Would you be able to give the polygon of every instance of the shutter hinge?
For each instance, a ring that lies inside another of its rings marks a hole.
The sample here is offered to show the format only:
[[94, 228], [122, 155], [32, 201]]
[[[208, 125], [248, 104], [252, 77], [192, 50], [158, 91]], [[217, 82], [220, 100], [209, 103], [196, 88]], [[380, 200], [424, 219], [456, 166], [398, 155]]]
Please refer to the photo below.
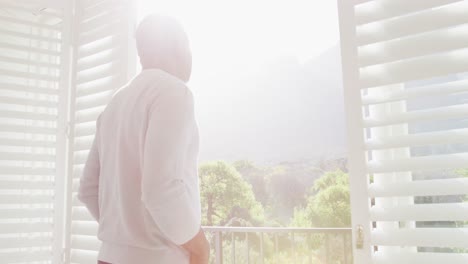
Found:
[[71, 137], [71, 123], [69, 122], [67, 122], [64, 128], [64, 133], [68, 139]]
[[363, 249], [364, 245], [364, 232], [363, 227], [362, 225], [358, 225], [356, 228], [356, 248], [359, 249]]

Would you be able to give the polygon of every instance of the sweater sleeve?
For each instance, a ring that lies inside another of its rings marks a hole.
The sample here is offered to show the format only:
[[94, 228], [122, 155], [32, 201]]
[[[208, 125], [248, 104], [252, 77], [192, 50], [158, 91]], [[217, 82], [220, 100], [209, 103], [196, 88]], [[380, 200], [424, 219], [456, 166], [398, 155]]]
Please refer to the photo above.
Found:
[[186, 88], [182, 91], [172, 92], [159, 98], [150, 111], [145, 141], [142, 183], [142, 200], [159, 229], [169, 240], [178, 245], [182, 245], [192, 239], [199, 232], [201, 219], [196, 212], [197, 206], [194, 199], [190, 198], [187, 186], [191, 181], [187, 180], [185, 161], [187, 151], [190, 143], [190, 139], [193, 135], [195, 122], [194, 118], [193, 99], [191, 92]]
[[83, 173], [80, 179], [80, 184], [78, 194], [78, 198], [87, 208], [96, 221], [99, 221], [99, 206], [98, 202], [99, 186], [100, 164], [99, 154], [98, 149], [98, 131], [95, 137], [91, 148], [84, 168]]

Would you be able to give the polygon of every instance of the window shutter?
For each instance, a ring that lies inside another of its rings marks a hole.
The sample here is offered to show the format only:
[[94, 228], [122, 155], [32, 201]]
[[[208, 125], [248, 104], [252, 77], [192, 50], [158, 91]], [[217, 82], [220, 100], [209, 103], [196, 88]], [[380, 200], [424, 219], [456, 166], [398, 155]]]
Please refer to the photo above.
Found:
[[93, 219], [81, 202], [77, 200], [76, 195], [84, 165], [95, 134], [95, 121], [107, 104], [116, 90], [125, 84], [134, 73], [136, 66], [136, 52], [133, 46], [134, 10], [134, 1], [114, 0], [97, 1], [93, 0], [76, 1], [76, 14], [75, 29], [77, 33], [75, 37], [74, 86], [72, 93], [72, 157], [70, 161], [71, 192], [71, 204], [69, 204], [69, 218], [70, 230], [69, 244], [70, 251], [68, 256], [70, 263], [96, 263], [97, 253], [101, 242], [96, 238], [98, 225]]
[[466, 200], [468, 192], [468, 179], [463, 171], [468, 167], [468, 36], [468, 1], [452, 0], [339, 0], [340, 23], [345, 95], [348, 129], [349, 164], [351, 183], [352, 220], [354, 228], [354, 246], [358, 246], [359, 234], [358, 227], [362, 226], [364, 241], [363, 249], [354, 249], [354, 263], [399, 264], [423, 263], [427, 264], [444, 263], [459, 264], [468, 263], [468, 204]]
[[63, 229], [63, 211], [61, 206], [63, 199], [65, 151], [63, 147], [66, 141], [64, 126], [66, 118], [66, 111], [59, 111], [64, 109], [66, 101], [66, 76], [63, 72], [62, 63], [66, 60], [62, 50], [64, 17], [60, 8], [46, 5], [45, 1], [28, 4], [24, 1], [1, 1], [0, 6], [0, 247], [1, 263], [48, 263], [61, 258]]

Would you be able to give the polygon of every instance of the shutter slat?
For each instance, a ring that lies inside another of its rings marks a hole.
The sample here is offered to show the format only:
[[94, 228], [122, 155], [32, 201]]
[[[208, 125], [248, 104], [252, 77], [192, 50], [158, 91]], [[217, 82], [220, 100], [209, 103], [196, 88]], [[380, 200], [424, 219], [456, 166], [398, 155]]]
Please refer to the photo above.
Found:
[[41, 80], [46, 81], [59, 81], [59, 77], [58, 76], [54, 76], [42, 74], [33, 73], [18, 71], [12, 70], [8, 70], [0, 69], [0, 75], [4, 75], [14, 77], [29, 79]]
[[[54, 211], [51, 209], [32, 209], [23, 208], [19, 209], [0, 209], [0, 219], [22, 219], [47, 218], [52, 218], [54, 215]], [[0, 240], [1, 242], [1, 237]]]
[[29, 26], [41, 29], [44, 29], [59, 33], [58, 32], [62, 31], [60, 25], [50, 25], [42, 23], [38, 23], [30, 21], [20, 19], [13, 17], [9, 17], [1, 15], [0, 17], [0, 21], [10, 22], [11, 23]]
[[83, 3], [84, 9], [87, 10], [92, 9], [100, 5], [107, 4], [110, 2], [108, 1], [117, 1], [115, 0], [84, 0]]
[[402, 205], [391, 207], [372, 207], [370, 211], [370, 217], [372, 221], [465, 221], [468, 217], [468, 204], [464, 203], [457, 203], [453, 204], [445, 203], [443, 204], [426, 204], [406, 205]]
[[468, 248], [468, 229], [458, 228], [423, 228], [401, 229], [395, 229], [382, 231], [378, 229], [372, 232], [372, 244], [382, 246], [408, 246], [431, 247], [443, 247], [464, 248]]
[[85, 128], [87, 129], [90, 129], [91, 131], [87, 133], [80, 133], [82, 135], [78, 138], [76, 138], [74, 146], [74, 150], [77, 151], [79, 151], [89, 149], [91, 148], [93, 142], [95, 131], [95, 125]]
[[[360, 74], [361, 84], [363, 88], [369, 88], [399, 83], [412, 81], [453, 74], [463, 72], [468, 68], [468, 49], [464, 49], [460, 50], [452, 51], [448, 53], [437, 54], [413, 59], [403, 61], [399, 61], [383, 65], [378, 65], [361, 68]], [[387, 74], [380, 74], [385, 72]]]
[[399, 90], [378, 94], [372, 94], [364, 96], [362, 100], [362, 104], [365, 105], [378, 104], [397, 101], [409, 99], [436, 96], [446, 95], [459, 93], [463, 92], [468, 91], [468, 80], [460, 80], [437, 85], [433, 85], [411, 88], [412, 89]]
[[457, 129], [455, 130], [451, 130], [434, 132], [430, 132], [415, 134], [410, 134], [399, 136], [392, 136], [376, 138], [373, 138], [366, 141], [366, 150], [379, 150], [397, 148], [409, 147], [424, 146], [442, 144], [447, 144], [464, 143], [468, 141], [468, 129]]
[[396, 264], [394, 263], [402, 264], [414, 264], [418, 263], [431, 264], [464, 264], [468, 263], [468, 254], [464, 253], [459, 254], [453, 253], [414, 253], [404, 252], [389, 254], [384, 254], [377, 252], [374, 258], [374, 264]]
[[78, 165], [85, 164], [85, 163], [87, 160], [88, 153], [89, 151], [85, 150], [87, 151], [75, 152], [74, 155], [73, 162]]
[[111, 49], [104, 52], [100, 52], [99, 56], [95, 56], [92, 58], [85, 59], [81, 60], [78, 62], [77, 71], [80, 72], [87, 70], [91, 70], [105, 64], [113, 63], [117, 62], [120, 58], [119, 50], [117, 49]]
[[17, 91], [34, 93], [41, 94], [54, 95], [58, 95], [58, 89], [48, 88], [44, 87], [32, 86], [21, 85], [8, 83], [0, 82], [0, 90], [6, 90]]
[[103, 26], [97, 29], [95, 29], [89, 32], [84, 33], [80, 35], [79, 40], [80, 46], [83, 46], [91, 44], [101, 39], [110, 38], [114, 36], [120, 35], [119, 28], [120, 30], [122, 25], [118, 23], [119, 21], [116, 23], [107, 23]]
[[74, 207], [72, 210], [72, 218], [76, 221], [95, 221], [93, 217], [90, 215], [86, 207]]
[[[80, 207], [84, 207], [85, 205], [79, 200], [77, 196], [73, 196], [72, 201], [72, 206], [76, 208]], [[73, 184], [77, 183], [75, 182], [71, 183]], [[79, 182], [78, 185], [76, 187], [79, 187]], [[77, 189], [76, 191], [78, 191], [78, 188]], [[76, 220], [78, 220], [77, 218]], [[73, 187], [72, 188], [73, 190]]]
[[90, 236], [78, 235], [72, 235], [71, 242], [72, 240], [71, 245], [74, 249], [83, 250], [98, 251], [100, 247], [101, 243], [94, 235]]
[[[52, 237], [45, 237], [41, 236], [39, 237], [29, 238], [23, 237], [25, 238], [16, 238], [18, 237], [10, 238], [0, 238], [0, 249], [13, 249], [20, 248], [22, 249], [34, 247], [43, 247], [50, 246], [53, 240]], [[3, 252], [2, 254], [2, 260], [3, 258]]]
[[468, 153], [460, 153], [458, 154], [436, 155], [431, 156], [417, 157], [402, 159], [384, 160], [378, 161], [370, 161], [368, 164], [368, 169], [369, 173], [384, 173], [393, 172], [416, 171], [426, 171], [442, 169], [455, 169], [462, 168], [466, 167], [468, 159]]
[[[37, 5], [31, 5], [27, 6], [25, 2], [21, 1], [16, 2], [18, 3], [12, 2], [8, 2], [4, 1], [2, 2], [2, 6], [3, 8], [14, 9], [11, 11], [23, 11], [27, 13], [28, 14], [35, 14], [36, 11], [37, 13]], [[51, 18], [60, 18], [62, 17], [60, 13], [52, 9], [47, 8], [41, 11], [40, 15], [46, 21]]]
[[0, 166], [0, 175], [54, 175], [55, 173], [55, 169], [43, 168], [34, 168], [24, 167], [4, 166]]
[[80, 179], [82, 175], [83, 170], [82, 167], [85, 165], [83, 164], [78, 164], [75, 166], [80, 166], [81, 168], [76, 168], [73, 174], [73, 179], [76, 180], [80, 180]]
[[[72, 180], [72, 192], [76, 193], [77, 191], [78, 193], [80, 182], [80, 177], [73, 177]], [[75, 200], [75, 195], [74, 198]]]
[[468, 23], [454, 28], [432, 31], [428, 33], [391, 41], [378, 43], [360, 47], [359, 49], [360, 63], [361, 66], [366, 66], [386, 63], [438, 53], [465, 48], [468, 41], [468, 34], [463, 34], [468, 31]]
[[77, 97], [81, 97], [85, 96], [96, 95], [100, 93], [107, 93], [111, 90], [116, 88], [114, 87], [119, 87], [117, 84], [119, 80], [120, 79], [116, 76], [112, 76], [107, 79], [103, 79], [96, 81], [88, 83], [85, 85], [80, 85], [77, 89]]
[[34, 61], [26, 59], [20, 58], [14, 58], [10, 56], [1, 56], [0, 54], [0, 60], [4, 62], [14, 63], [19, 64], [27, 64], [33, 66], [49, 68], [58, 69], [60, 68], [60, 65], [58, 64], [48, 62]]
[[84, 60], [92, 60], [94, 56], [98, 57], [102, 55], [101, 53], [103, 53], [114, 50], [115, 49], [119, 49], [120, 47], [115, 45], [114, 43], [121, 41], [125, 38], [122, 37], [125, 35], [115, 35], [108, 38], [106, 38], [101, 40], [97, 42], [92, 45], [82, 46], [78, 48], [78, 58], [79, 56], [78, 63], [79, 63]]
[[96, 95], [91, 98], [86, 98], [80, 97], [82, 98], [77, 98], [76, 110], [80, 111], [81, 110], [98, 107], [105, 106], [110, 100], [114, 92], [110, 90], [104, 93], [100, 93]]
[[23, 134], [38, 134], [51, 135], [55, 135], [57, 130], [56, 128], [47, 127], [39, 126], [29, 126], [23, 125], [25, 126], [17, 125], [9, 125], [3, 124], [1, 125], [3, 133], [4, 132], [15, 132]]
[[104, 26], [102, 25], [111, 24], [122, 20], [122, 14], [119, 12], [109, 12], [111, 13], [106, 13], [85, 22], [80, 25], [80, 30], [83, 32], [88, 32], [99, 28]]
[[81, 221], [73, 221], [71, 229], [73, 234], [78, 234], [92, 236], [96, 234], [97, 234], [98, 228], [98, 224], [97, 222]]
[[40, 148], [44, 149], [51, 148], [56, 148], [57, 145], [55, 141], [37, 140], [18, 139], [6, 138], [0, 138], [0, 145], [5, 146], [29, 147], [36, 148]]
[[32, 262], [45, 261], [49, 261], [52, 257], [52, 251], [50, 250], [29, 250], [31, 251], [23, 252], [8, 252], [2, 253], [2, 262], [11, 264], [16, 263]]
[[0, 204], [6, 205], [7, 204], [40, 204], [53, 203], [54, 201], [54, 196], [50, 195], [18, 195], [0, 194]]
[[392, 19], [361, 25], [357, 27], [357, 31], [358, 45], [363, 45], [390, 40], [416, 34], [454, 26], [466, 23], [468, 23], [468, 18], [466, 15], [468, 11], [468, 3], [465, 1], [458, 1], [458, 2], [435, 9], [419, 12], [412, 15], [404, 16]]
[[104, 110], [105, 106], [100, 106], [102, 107], [96, 107], [90, 110], [87, 109], [87, 110], [77, 112], [76, 114], [76, 118], [75, 120], [76, 124], [84, 123], [88, 122], [92, 122], [96, 121], [98, 117], [102, 112]]
[[375, 183], [371, 184], [369, 188], [369, 197], [400, 197], [423, 196], [433, 196], [456, 195], [468, 194], [468, 178], [455, 178], [453, 179], [448, 179], [426, 180], [392, 183], [379, 184]]
[[27, 53], [27, 54], [34, 53], [45, 55], [49, 55], [56, 56], [58, 59], [61, 53], [58, 51], [47, 49], [32, 47], [15, 44], [6, 43], [4, 42], [0, 42], [0, 49], [7, 49], [21, 51]]
[[91, 82], [93, 82], [100, 79], [105, 78], [111, 77], [113, 75], [112, 72], [114, 72], [121, 66], [115, 63], [110, 63], [108, 64], [100, 65], [100, 67], [98, 68], [93, 69], [92, 71], [88, 71], [82, 72], [77, 73], [77, 83], [80, 84]]
[[[0, 226], [0, 234], [24, 234], [43, 233], [52, 232], [54, 226], [50, 223], [2, 223]], [[2, 258], [3, 260], [3, 256], [2, 254]]]
[[54, 187], [54, 182], [52, 181], [36, 181], [38, 180], [33, 181], [29, 180], [19, 181], [6, 181], [2, 180], [1, 182], [0, 180], [0, 190], [52, 190]]
[[17, 119], [35, 120], [40, 121], [54, 121], [58, 118], [57, 117], [56, 115], [48, 114], [40, 114], [35, 112], [21, 111], [14, 111], [0, 110], [0, 118]]
[[54, 162], [56, 158], [56, 156], [55, 155], [47, 154], [39, 154], [20, 152], [0, 152], [0, 160], [9, 161], [37, 161], [50, 162]]
[[430, 0], [418, 1], [396, 0], [377, 0], [373, 1], [368, 1], [363, 4], [357, 5], [355, 9], [356, 19], [357, 24], [364, 24], [393, 17], [420, 11], [452, 3], [458, 2], [461, 0]]
[[33, 34], [28, 34], [22, 33], [15, 31], [8, 30], [2, 29], [0, 27], [0, 34], [8, 36], [12, 36], [19, 37], [24, 39], [28, 39], [45, 42], [49, 44], [50, 43], [54, 43], [58, 44], [61, 43], [61, 40], [57, 38], [45, 37]]
[[363, 123], [364, 127], [375, 127], [391, 125], [413, 122], [454, 119], [467, 118], [468, 116], [468, 104], [464, 105], [456, 105], [444, 107], [407, 112], [400, 114], [396, 114], [378, 119], [372, 118], [365, 119]]
[[[96, 131], [96, 127], [94, 123], [91, 123], [87, 122], [89, 123], [79, 124], [75, 127], [75, 136], [78, 137], [85, 137], [94, 136], [94, 135]], [[83, 150], [81, 149], [75, 149], [78, 150]], [[81, 145], [84, 146], [86, 145]]]
[[72, 249], [71, 252], [71, 263], [90, 264], [95, 264], [98, 256], [98, 252], [96, 251], [82, 250], [76, 249]]
[[31, 106], [49, 108], [55, 108], [58, 106], [58, 102], [56, 102], [48, 100], [39, 100], [27, 99], [15, 97], [0, 96], [0, 102], [3, 104], [22, 105], [27, 106]]
[[110, 1], [102, 1], [96, 5], [90, 6], [86, 8], [82, 18], [83, 23], [85, 23], [90, 20], [103, 15], [111, 13], [118, 13], [120, 8], [121, 10], [122, 8], [122, 3], [119, 3], [119, 0], [114, 0]]
[[[93, 72], [92, 76], [81, 77], [77, 82], [78, 85], [81, 85], [89, 83], [93, 83], [97, 82], [101, 79], [110, 79], [115, 75], [112, 73], [112, 69], [118, 68], [116, 67], [111, 67], [111, 70], [109, 71], [105, 71], [94, 73]], [[107, 89], [111, 89], [115, 87], [107, 87]]]

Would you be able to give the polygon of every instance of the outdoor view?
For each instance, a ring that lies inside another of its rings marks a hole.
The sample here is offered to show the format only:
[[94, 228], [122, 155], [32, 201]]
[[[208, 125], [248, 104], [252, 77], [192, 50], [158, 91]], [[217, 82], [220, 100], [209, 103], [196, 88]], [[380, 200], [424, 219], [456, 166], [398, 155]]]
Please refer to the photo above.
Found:
[[[224, 2], [216, 1], [197, 1], [197, 11], [206, 6], [204, 14], [194, 12], [189, 8], [194, 2], [181, 0], [175, 1], [146, 2], [141, 9], [140, 17], [147, 13], [156, 12], [179, 17], [191, 38], [194, 60], [194, 71], [189, 84], [196, 98], [196, 108], [201, 138], [200, 168], [203, 226], [302, 228], [320, 227], [350, 227], [350, 212], [345, 137], [345, 131], [338, 21], [335, 1], [247, 1]], [[309, 232], [273, 232], [258, 233], [222, 232], [223, 262], [253, 263], [351, 263], [351, 253], [344, 253], [344, 247], [351, 247], [347, 231], [327, 236], [323, 233], [313, 234]], [[217, 243], [212, 235], [212, 247]], [[265, 261], [260, 258], [263, 253]], [[324, 246], [327, 240], [329, 247]]]
[[[105, 0], [4, 0], [0, 2], [0, 263], [146, 264], [151, 263], [256, 264], [468, 264], [468, 0]], [[140, 27], [135, 24], [153, 12], [177, 18], [187, 32], [193, 56], [193, 70], [188, 85], [193, 94], [200, 138], [198, 168], [196, 164], [197, 135], [193, 119], [190, 93], [162, 70], [185, 82], [188, 78], [187, 41], [177, 25], [161, 16], [152, 16]], [[135, 73], [135, 67], [150, 69], [119, 90]], [[198, 169], [201, 209], [198, 197], [196, 170]]]

